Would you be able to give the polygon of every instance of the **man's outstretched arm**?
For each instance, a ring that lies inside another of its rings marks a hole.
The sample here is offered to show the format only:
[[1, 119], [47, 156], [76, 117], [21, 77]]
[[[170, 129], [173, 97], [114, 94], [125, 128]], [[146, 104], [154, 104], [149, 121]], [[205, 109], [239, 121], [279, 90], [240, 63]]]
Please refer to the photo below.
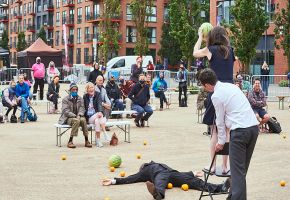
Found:
[[102, 181], [102, 185], [106, 186], [113, 185], [126, 184], [130, 184], [134, 183], [143, 182], [147, 181], [146, 178], [142, 172], [138, 172], [138, 173], [131, 175], [125, 178], [121, 178], [107, 179], [103, 179]]

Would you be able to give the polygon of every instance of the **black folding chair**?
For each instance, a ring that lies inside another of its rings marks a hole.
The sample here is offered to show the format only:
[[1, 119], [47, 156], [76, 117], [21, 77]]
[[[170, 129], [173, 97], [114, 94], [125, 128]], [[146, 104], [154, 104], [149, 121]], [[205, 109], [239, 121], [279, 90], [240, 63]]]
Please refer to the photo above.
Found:
[[[225, 143], [225, 144], [222, 151], [216, 152], [211, 162], [210, 168], [208, 169], [203, 169], [204, 175], [204, 184], [203, 189], [201, 192], [199, 200], [202, 198], [206, 196], [210, 196], [211, 200], [213, 200], [213, 197], [214, 195], [229, 194], [229, 192], [222, 192], [216, 193], [209, 191], [206, 187], [207, 181], [208, 183], [209, 176], [213, 176], [214, 175], [218, 177], [222, 177], [227, 178], [231, 177], [231, 175], [230, 170], [227, 174], [223, 174], [222, 172], [222, 168], [221, 167], [217, 167], [214, 173], [212, 172], [211, 171], [212, 167], [217, 155], [229, 155], [229, 143]], [[207, 191], [204, 190], [207, 189]]]

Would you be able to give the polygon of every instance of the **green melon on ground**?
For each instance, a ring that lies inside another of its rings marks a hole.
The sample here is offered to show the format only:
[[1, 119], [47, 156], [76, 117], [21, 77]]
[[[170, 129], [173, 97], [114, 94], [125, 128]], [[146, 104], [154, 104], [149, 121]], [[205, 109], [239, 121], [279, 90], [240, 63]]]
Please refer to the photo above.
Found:
[[121, 157], [117, 155], [112, 155], [111, 157], [110, 155], [109, 162], [109, 166], [112, 167], [118, 168], [121, 164], [122, 162]]

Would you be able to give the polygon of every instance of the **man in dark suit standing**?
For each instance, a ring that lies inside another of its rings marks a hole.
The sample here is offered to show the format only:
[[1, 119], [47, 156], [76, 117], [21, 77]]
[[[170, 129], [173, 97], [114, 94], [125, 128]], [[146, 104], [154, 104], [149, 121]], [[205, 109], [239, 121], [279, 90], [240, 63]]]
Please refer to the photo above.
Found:
[[[182, 184], [188, 184], [189, 188], [197, 190], [203, 190], [204, 181], [196, 177], [202, 176], [202, 173], [200, 172], [195, 173], [191, 171], [189, 172], [179, 172], [171, 168], [164, 164], [151, 161], [150, 163], [146, 163], [142, 164], [140, 168], [138, 173], [129, 176], [125, 178], [121, 178], [107, 179], [102, 180], [102, 184], [105, 186], [113, 185], [128, 184], [142, 182], [146, 182], [147, 188], [154, 198], [158, 200], [165, 198], [165, 190], [168, 183], [172, 183], [173, 187], [181, 187]], [[221, 184], [215, 184], [207, 183], [206, 188], [205, 186], [206, 191], [217, 192], [227, 192], [230, 186], [229, 179], [225, 183]]]

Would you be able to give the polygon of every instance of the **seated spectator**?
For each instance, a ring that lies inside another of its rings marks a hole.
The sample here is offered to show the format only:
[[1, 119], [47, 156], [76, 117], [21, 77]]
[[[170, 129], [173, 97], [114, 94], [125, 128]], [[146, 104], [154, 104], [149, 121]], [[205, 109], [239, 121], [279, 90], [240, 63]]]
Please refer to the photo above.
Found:
[[30, 103], [29, 95], [30, 89], [28, 85], [24, 82], [24, 77], [23, 75], [19, 75], [18, 84], [16, 85], [15, 92], [17, 99], [17, 103], [21, 108], [21, 115], [20, 117], [21, 123], [24, 123], [27, 117], [28, 111], [28, 106]]
[[149, 74], [146, 74], [146, 79], [145, 77], [146, 81], [146, 86], [147, 84], [150, 89], [152, 85], [152, 78], [150, 77], [153, 77]]
[[261, 86], [260, 79], [255, 79], [254, 83], [253, 90], [249, 92], [248, 97], [249, 103], [250, 101], [251, 106], [257, 117], [257, 118], [260, 123], [260, 125], [264, 124], [269, 121], [270, 116], [269, 116], [264, 108], [267, 104], [266, 103], [266, 98], [264, 93], [261, 88]]
[[59, 90], [60, 86], [59, 81], [59, 76], [57, 75], [55, 75], [52, 80], [52, 82], [48, 85], [47, 100], [53, 102], [53, 106], [54, 107], [50, 108], [49, 113], [56, 113], [60, 112], [58, 110], [58, 98], [60, 97], [59, 94]]
[[[96, 80], [96, 83], [95, 90], [101, 94], [101, 98], [102, 102], [104, 117], [105, 115], [106, 120], [108, 120], [111, 112], [111, 102], [109, 98], [108, 97], [106, 90], [103, 85], [104, 81], [104, 80], [103, 76], [98, 76]], [[108, 131], [110, 130], [107, 126], [106, 129], [106, 131]]]
[[91, 148], [92, 146], [89, 141], [88, 138], [88, 131], [86, 119], [84, 115], [85, 115], [85, 110], [83, 98], [78, 95], [78, 87], [75, 83], [71, 83], [70, 86], [69, 92], [70, 92], [62, 101], [62, 110], [61, 115], [58, 122], [60, 124], [67, 124], [73, 127], [71, 129], [71, 133], [67, 146], [69, 148], [76, 148], [76, 147], [73, 143], [73, 137], [76, 137], [78, 134], [79, 127], [81, 127], [85, 138], [85, 147]]
[[4, 123], [3, 110], [3, 106], [1, 102], [0, 103], [0, 123]]
[[103, 74], [100, 70], [99, 64], [96, 62], [94, 62], [93, 65], [94, 70], [90, 72], [88, 79], [88, 82], [94, 83], [95, 85], [96, 79], [98, 76], [103, 76]]
[[241, 84], [241, 89], [245, 94], [246, 92], [246, 97], [247, 95], [250, 91], [252, 87], [251, 86], [250, 82], [248, 81], [243, 80], [243, 76], [242, 75], [238, 75], [237, 77], [237, 81]]
[[136, 111], [137, 111], [137, 115], [134, 121], [137, 127], [144, 127], [145, 123], [153, 113], [153, 112], [152, 108], [148, 105], [148, 103], [150, 100], [150, 93], [148, 85], [146, 85], [145, 80], [145, 75], [141, 74], [139, 77], [139, 82], [134, 85], [128, 96], [131, 100], [133, 102], [132, 109]]
[[47, 83], [50, 84], [55, 76], [58, 75], [56, 76], [60, 76], [60, 74], [59, 70], [55, 67], [55, 63], [52, 61], [51, 60], [46, 70], [47, 78]]
[[147, 70], [154, 70], [154, 66], [150, 60], [147, 65]]
[[155, 94], [155, 97], [160, 98], [160, 111], [164, 110], [163, 109], [163, 102], [165, 102], [168, 107], [170, 104], [167, 100], [164, 93], [167, 89], [167, 84], [165, 80], [164, 81], [164, 76], [162, 72], [159, 75], [159, 77], [154, 83], [152, 88]]
[[12, 80], [9, 85], [9, 87], [3, 90], [2, 102], [3, 106], [8, 108], [4, 116], [4, 120], [7, 121], [9, 120], [8, 116], [11, 110], [13, 109], [12, 117], [16, 118], [15, 114], [16, 114], [17, 109], [16, 92], [15, 94], [16, 87], [16, 83]]
[[[120, 89], [123, 101], [124, 102], [126, 106], [126, 110], [131, 110], [131, 105], [132, 101], [128, 98], [129, 93], [132, 89], [134, 85], [134, 83], [132, 81], [128, 80], [124, 80], [124, 79], [121, 75], [119, 78], [120, 85]], [[127, 115], [128, 118], [131, 115]]]
[[103, 114], [103, 109], [102, 105], [101, 94], [100, 93], [95, 91], [93, 83], [88, 83], [85, 88], [86, 93], [83, 95], [85, 110], [86, 110], [85, 115], [86, 119], [89, 124], [94, 124], [95, 128], [96, 136], [96, 146], [99, 147], [103, 147], [103, 145], [101, 141], [100, 140], [100, 132], [102, 128], [102, 130], [104, 134], [105, 140], [109, 142], [112, 138], [107, 134], [105, 129], [106, 119]]
[[114, 76], [111, 76], [109, 81], [107, 83], [105, 88], [108, 96], [111, 101], [112, 106], [112, 110], [124, 110], [124, 106], [123, 101], [121, 97], [121, 92], [118, 86], [115, 82], [115, 80]]

